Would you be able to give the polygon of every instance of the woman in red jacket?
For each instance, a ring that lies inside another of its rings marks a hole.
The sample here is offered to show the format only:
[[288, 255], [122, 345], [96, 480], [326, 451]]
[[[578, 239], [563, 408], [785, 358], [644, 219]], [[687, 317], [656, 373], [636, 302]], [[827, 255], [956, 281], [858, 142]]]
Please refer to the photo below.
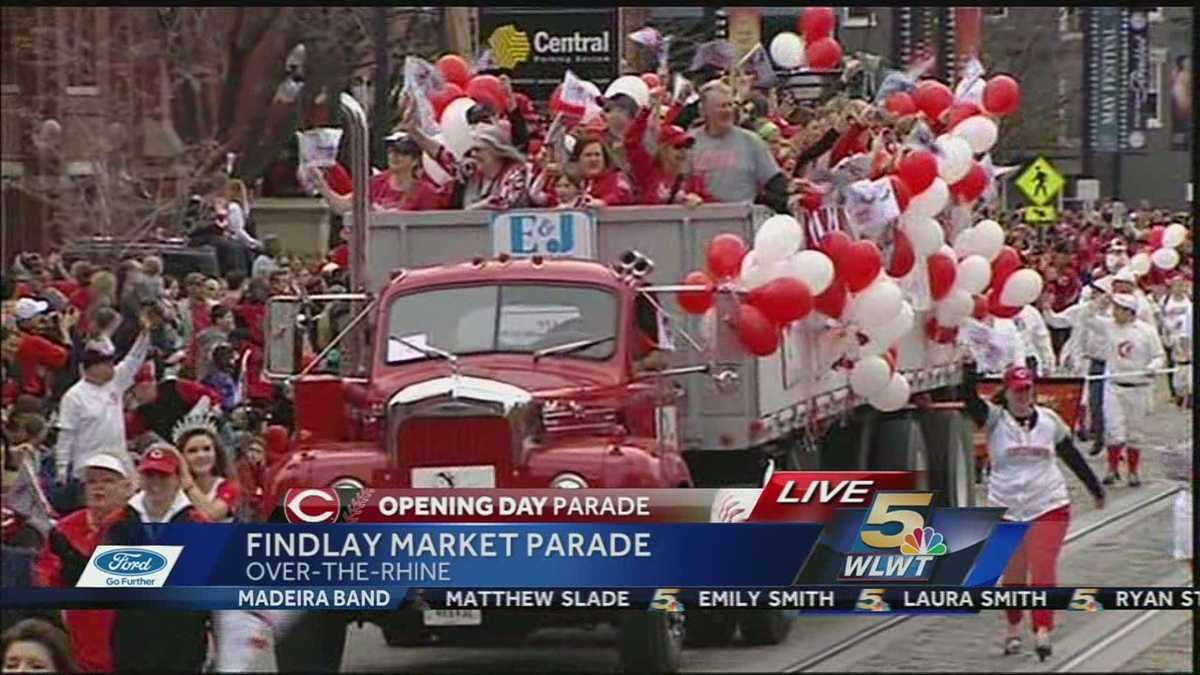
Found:
[[639, 191], [637, 203], [649, 205], [676, 204], [691, 206], [714, 201], [707, 189], [701, 175], [687, 172], [690, 148], [696, 141], [677, 126], [672, 125], [660, 127], [657, 151], [652, 157], [643, 144], [650, 114], [658, 115], [658, 103], [651, 108], [643, 108], [625, 134], [624, 145], [634, 181]]
[[627, 205], [634, 203], [634, 190], [628, 179], [615, 168], [611, 152], [602, 139], [597, 137], [589, 137], [576, 143], [570, 159], [579, 168], [580, 174], [586, 181], [585, 206], [596, 208], [607, 206]]

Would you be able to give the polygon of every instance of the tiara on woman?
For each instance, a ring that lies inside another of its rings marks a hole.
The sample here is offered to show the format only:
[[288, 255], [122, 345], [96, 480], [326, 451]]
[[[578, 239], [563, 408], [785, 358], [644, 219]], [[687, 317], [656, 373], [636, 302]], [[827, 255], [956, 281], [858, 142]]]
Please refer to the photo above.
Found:
[[174, 444], [178, 447], [181, 439], [190, 433], [197, 431], [206, 432], [215, 438], [218, 434], [216, 426], [215, 413], [212, 408], [212, 402], [208, 396], [203, 396], [192, 408], [174, 427], [172, 431], [172, 437]]

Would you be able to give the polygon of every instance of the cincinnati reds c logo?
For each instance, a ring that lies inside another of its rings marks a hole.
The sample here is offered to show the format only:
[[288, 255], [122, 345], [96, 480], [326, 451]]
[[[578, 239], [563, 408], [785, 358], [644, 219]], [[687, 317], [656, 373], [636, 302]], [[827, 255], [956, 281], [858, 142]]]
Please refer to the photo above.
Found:
[[1128, 358], [1133, 354], [1134, 346], [1131, 341], [1124, 341], [1118, 344], [1117, 351], [1118, 355], [1123, 358]]
[[284, 514], [287, 521], [294, 524], [303, 523], [313, 524], [317, 523], [334, 522], [338, 518], [340, 507], [337, 493], [331, 489], [306, 489], [302, 490], [289, 490], [284, 503]]

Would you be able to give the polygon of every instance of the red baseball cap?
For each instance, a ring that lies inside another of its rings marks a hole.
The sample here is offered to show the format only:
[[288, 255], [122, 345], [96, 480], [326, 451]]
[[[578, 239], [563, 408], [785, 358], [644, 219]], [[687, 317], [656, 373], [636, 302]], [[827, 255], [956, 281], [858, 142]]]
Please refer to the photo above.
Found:
[[1013, 366], [1006, 371], [1004, 377], [1005, 388], [1011, 390], [1017, 390], [1032, 387], [1035, 382], [1035, 377], [1033, 373], [1030, 369], [1023, 366]]
[[152, 382], [156, 381], [154, 361], [148, 361], [143, 363], [135, 375], [134, 382], [136, 384], [147, 382]]
[[138, 472], [143, 473], [156, 473], [168, 475], [176, 475], [179, 468], [177, 454], [159, 447], [153, 447], [146, 451], [138, 465]]
[[660, 129], [660, 142], [666, 145], [677, 148], [684, 147], [690, 147], [695, 144], [695, 139], [687, 134], [680, 126], [670, 125]]

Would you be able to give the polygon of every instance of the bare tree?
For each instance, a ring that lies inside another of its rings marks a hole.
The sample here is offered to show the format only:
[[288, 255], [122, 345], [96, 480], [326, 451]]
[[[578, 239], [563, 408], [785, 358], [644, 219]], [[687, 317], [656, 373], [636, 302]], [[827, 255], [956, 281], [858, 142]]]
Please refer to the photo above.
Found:
[[[5, 154], [19, 154], [23, 146], [31, 146], [29, 171], [13, 186], [46, 208], [52, 240], [87, 235], [134, 235], [171, 222], [186, 195], [210, 189], [228, 171], [251, 184], [295, 144], [295, 130], [332, 121], [338, 93], [349, 86], [354, 75], [371, 72], [379, 39], [387, 39], [391, 63], [401, 63], [405, 52], [415, 48], [428, 57], [439, 49], [436, 13], [415, 8], [388, 8], [389, 31], [377, 30], [371, 8], [337, 7], [197, 7], [61, 8], [51, 23], [31, 8], [6, 12], [6, 19], [16, 21], [11, 55], [20, 67], [46, 74], [52, 84], [22, 95], [11, 109], [25, 138], [4, 138]], [[393, 82], [387, 82], [380, 91], [391, 92]]]

